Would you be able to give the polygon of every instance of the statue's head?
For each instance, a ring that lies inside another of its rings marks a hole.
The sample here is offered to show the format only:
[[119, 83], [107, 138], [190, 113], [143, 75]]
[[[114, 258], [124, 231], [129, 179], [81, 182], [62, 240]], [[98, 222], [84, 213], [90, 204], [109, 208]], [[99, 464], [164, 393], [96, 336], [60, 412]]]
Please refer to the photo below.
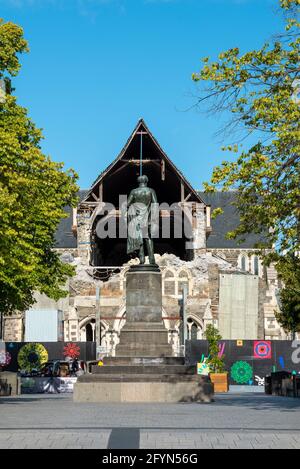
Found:
[[138, 184], [141, 186], [147, 186], [148, 182], [148, 177], [145, 175], [141, 175], [143, 176], [139, 176], [137, 180]]

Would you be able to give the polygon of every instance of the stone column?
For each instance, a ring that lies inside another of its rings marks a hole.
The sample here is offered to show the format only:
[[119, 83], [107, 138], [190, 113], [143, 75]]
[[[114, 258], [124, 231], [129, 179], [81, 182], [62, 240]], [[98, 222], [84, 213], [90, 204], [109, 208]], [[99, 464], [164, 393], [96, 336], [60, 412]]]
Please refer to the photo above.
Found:
[[192, 249], [195, 254], [200, 253], [206, 250], [206, 227], [207, 229], [205, 208], [204, 204], [196, 203], [191, 203], [189, 207], [192, 213], [192, 223], [193, 241], [189, 243], [188, 249]]
[[68, 340], [72, 342], [77, 342], [79, 339], [79, 325], [77, 312], [76, 307], [72, 306], [71, 305], [69, 309], [68, 320]]
[[92, 228], [91, 223], [91, 216], [90, 211], [86, 210], [84, 211], [78, 212], [77, 219], [77, 236], [78, 254], [81, 259], [83, 264], [90, 265], [91, 253], [91, 232]]
[[212, 300], [208, 299], [205, 309], [204, 315], [203, 318], [203, 334], [206, 330], [208, 325], [213, 325], [214, 323], [211, 307], [211, 301]]

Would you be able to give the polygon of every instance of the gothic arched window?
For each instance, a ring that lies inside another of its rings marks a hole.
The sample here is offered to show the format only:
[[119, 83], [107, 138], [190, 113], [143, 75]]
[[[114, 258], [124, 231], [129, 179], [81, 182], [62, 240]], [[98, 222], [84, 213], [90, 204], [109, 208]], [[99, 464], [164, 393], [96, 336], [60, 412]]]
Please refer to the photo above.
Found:
[[253, 261], [253, 271], [254, 275], [259, 275], [259, 261], [258, 256], [254, 256]]
[[173, 272], [169, 270], [167, 270], [164, 275], [164, 294], [167, 295], [174, 295], [176, 294], [175, 283], [175, 277]]
[[94, 340], [94, 335], [93, 328], [91, 324], [92, 323], [88, 323], [87, 325], [86, 323], [86, 342], [93, 342]]
[[178, 276], [178, 293], [180, 296], [183, 292], [184, 287], [186, 286], [188, 295], [189, 293], [189, 277], [187, 272], [185, 271], [181, 271]]
[[201, 325], [192, 318], [188, 318], [187, 323], [187, 334], [188, 340], [198, 340], [202, 339], [202, 329]]

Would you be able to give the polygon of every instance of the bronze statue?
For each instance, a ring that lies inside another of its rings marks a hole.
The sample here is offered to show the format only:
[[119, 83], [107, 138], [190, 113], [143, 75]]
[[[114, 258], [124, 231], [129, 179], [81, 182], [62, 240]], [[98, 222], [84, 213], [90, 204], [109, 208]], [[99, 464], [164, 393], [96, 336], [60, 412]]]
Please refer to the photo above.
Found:
[[139, 258], [141, 264], [145, 264], [145, 246], [149, 259], [149, 265], [155, 265], [154, 249], [152, 237], [155, 231], [158, 227], [157, 214], [158, 216], [158, 208], [157, 197], [155, 191], [147, 186], [148, 182], [148, 177], [144, 175], [137, 178], [139, 186], [138, 188], [132, 190], [127, 201], [128, 219], [127, 254], [130, 254], [138, 251]]

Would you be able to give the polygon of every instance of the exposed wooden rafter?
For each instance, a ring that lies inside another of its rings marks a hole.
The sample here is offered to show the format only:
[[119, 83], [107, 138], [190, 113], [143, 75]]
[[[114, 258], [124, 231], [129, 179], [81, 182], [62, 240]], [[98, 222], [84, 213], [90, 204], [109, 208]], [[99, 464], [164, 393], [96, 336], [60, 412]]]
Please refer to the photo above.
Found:
[[182, 178], [180, 182], [181, 186], [181, 202], [183, 203], [185, 200], [185, 188]]
[[[140, 160], [131, 159], [131, 160], [124, 159], [126, 152], [133, 140], [138, 135], [147, 135], [156, 147], [162, 157], [158, 160], [151, 160], [147, 159], [143, 160], [143, 164], [148, 164], [153, 163], [159, 167], [161, 174], [161, 180], [165, 182], [166, 174], [166, 164], [168, 164], [177, 174], [181, 184], [181, 202], [185, 202], [185, 189], [189, 191], [188, 199], [192, 196], [200, 203], [204, 203], [200, 196], [197, 192], [190, 184], [169, 158], [160, 146], [159, 144], [146, 125], [143, 119], [140, 119], [136, 127], [129, 138], [127, 142], [118, 156], [99, 176], [93, 184], [92, 188], [86, 196], [82, 203], [88, 201], [93, 196], [93, 192], [99, 193], [98, 185], [102, 182], [103, 178], [111, 174], [115, 174], [119, 172], [128, 164], [140, 164]], [[121, 161], [125, 163], [116, 170], [115, 165]]]
[[165, 181], [165, 160], [162, 159], [161, 162], [161, 180], [164, 181]]
[[95, 194], [94, 192], [91, 192], [91, 195], [95, 201], [98, 201], [99, 199]]

